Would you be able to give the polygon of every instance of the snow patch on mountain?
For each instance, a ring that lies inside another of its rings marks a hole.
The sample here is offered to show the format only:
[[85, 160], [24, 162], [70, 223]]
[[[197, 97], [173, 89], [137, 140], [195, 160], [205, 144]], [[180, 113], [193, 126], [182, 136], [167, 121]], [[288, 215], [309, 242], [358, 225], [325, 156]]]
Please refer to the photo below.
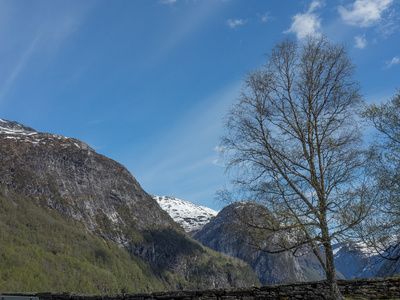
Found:
[[191, 202], [172, 197], [151, 195], [158, 203], [172, 218], [176, 222], [188, 233], [192, 235], [201, 229], [215, 217], [219, 212], [207, 207], [197, 205]]
[[0, 133], [4, 138], [9, 139], [13, 139], [20, 142], [27, 142], [31, 143], [35, 145], [44, 144], [50, 146], [54, 145], [54, 139], [61, 140], [65, 143], [61, 146], [68, 147], [76, 147], [87, 150], [94, 151], [92, 148], [85, 143], [81, 141], [76, 139], [54, 134], [38, 132], [32, 128], [21, 124], [17, 122], [5, 120], [0, 118]]
[[333, 251], [334, 255], [335, 265], [338, 271], [345, 276], [346, 279], [360, 278], [365, 277], [374, 277], [379, 269], [382, 263], [379, 258], [378, 254], [373, 248], [369, 247], [365, 244], [360, 242], [350, 242], [346, 243], [333, 245]]
[[30, 135], [37, 134], [38, 132], [31, 128], [14, 121], [8, 121], [0, 118], [0, 133], [5, 134], [15, 134]]

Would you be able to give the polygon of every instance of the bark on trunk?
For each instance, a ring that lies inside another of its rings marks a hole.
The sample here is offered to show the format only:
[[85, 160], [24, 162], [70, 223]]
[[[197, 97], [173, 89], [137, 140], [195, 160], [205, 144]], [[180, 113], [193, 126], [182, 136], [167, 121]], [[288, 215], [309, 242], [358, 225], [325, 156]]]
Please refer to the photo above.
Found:
[[344, 300], [344, 298], [341, 293], [337, 284], [336, 271], [334, 264], [334, 260], [332, 247], [329, 242], [329, 245], [325, 245], [326, 265], [326, 270], [327, 282], [329, 287], [330, 293], [330, 300]]

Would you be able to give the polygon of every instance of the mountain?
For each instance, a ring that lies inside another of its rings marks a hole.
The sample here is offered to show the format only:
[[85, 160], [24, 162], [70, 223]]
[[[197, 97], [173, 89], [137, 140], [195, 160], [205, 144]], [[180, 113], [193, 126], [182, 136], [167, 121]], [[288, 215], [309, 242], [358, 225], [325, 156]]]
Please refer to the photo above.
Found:
[[218, 212], [214, 210], [207, 207], [197, 205], [191, 202], [172, 197], [151, 195], [158, 203], [173, 219], [177, 223], [189, 234], [192, 236], [200, 230], [216, 216]]
[[374, 266], [373, 262], [375, 255], [370, 253], [355, 245], [351, 243], [341, 244], [334, 245], [334, 253], [335, 265], [338, 271], [347, 279], [359, 278], [364, 277], [374, 277], [377, 265]]
[[[171, 197], [151, 195], [162, 208], [189, 234], [206, 246], [234, 257], [238, 257], [246, 261], [254, 270], [263, 284], [268, 284], [299, 281], [313, 281], [325, 278], [325, 273], [320, 263], [312, 253], [296, 258], [291, 257], [288, 253], [279, 255], [262, 253], [249, 248], [243, 241], [239, 241], [233, 233], [229, 232], [229, 228], [235, 227], [235, 219], [226, 207], [220, 213], [206, 207], [196, 205], [187, 201]], [[388, 270], [399, 274], [399, 263], [395, 264], [381, 259], [370, 249], [352, 243], [334, 245], [334, 256], [338, 278], [343, 279], [349, 279], [365, 277], [388, 276]], [[296, 267], [289, 271], [280, 265]], [[292, 275], [285, 277], [281, 274], [281, 270]]]
[[292, 257], [289, 253], [277, 254], [269, 254], [251, 249], [244, 241], [238, 239], [236, 234], [229, 230], [237, 225], [237, 221], [230, 210], [234, 207], [236, 208], [243, 204], [235, 204], [230, 207], [224, 208], [220, 213], [209, 208], [197, 205], [191, 202], [172, 197], [151, 195], [167, 213], [188, 233], [204, 245], [216, 251], [221, 252], [233, 257], [237, 257], [247, 262], [253, 269], [262, 284], [269, 284], [286, 283], [300, 281], [305, 281], [320, 280], [324, 278], [324, 272], [316, 257], [310, 254], [297, 258]]
[[[171, 197], [151, 195], [162, 208], [187, 232], [204, 245], [216, 251], [222, 252], [233, 257], [237, 257], [246, 261], [253, 269], [259, 278], [262, 284], [284, 283], [289, 282], [322, 280], [325, 276], [325, 272], [316, 257], [312, 254], [308, 254], [293, 259], [289, 253], [281, 254], [268, 254], [253, 250], [242, 241], [237, 239], [236, 235], [228, 230], [236, 225], [235, 216], [230, 212], [232, 208], [226, 208], [219, 212], [205, 207], [199, 206], [187, 201]], [[350, 243], [340, 245], [334, 245], [334, 256], [339, 278], [345, 278], [350, 279], [362, 277], [373, 277], [379, 275], [384, 276], [389, 263], [381, 260], [367, 248]], [[236, 208], [242, 204], [235, 204]], [[286, 272], [286, 277], [281, 274]]]
[[253, 269], [259, 278], [262, 284], [276, 284], [303, 281], [307, 280], [299, 263], [291, 254], [287, 252], [276, 254], [270, 254], [260, 251], [251, 248], [245, 238], [238, 238], [237, 232], [233, 230], [240, 226], [237, 217], [237, 210], [244, 209], [245, 203], [235, 203], [226, 207], [213, 219], [198, 232], [193, 237], [204, 245], [216, 251], [222, 252], [231, 256], [240, 258], [247, 262]]
[[[394, 273], [400, 273], [400, 264], [399, 260], [390, 260], [384, 259], [374, 250], [361, 243], [347, 242], [349, 243], [338, 244], [334, 246], [334, 257], [337, 270], [343, 274], [346, 279], [369, 277], [385, 277]], [[390, 249], [395, 258], [400, 252], [398, 242], [394, 237], [394, 245], [398, 246]], [[392, 256], [385, 252], [382, 254], [386, 257]]]
[[[8, 291], [14, 290], [23, 291], [29, 285], [22, 279], [18, 279], [9, 270], [17, 270], [19, 274], [33, 274], [27, 280], [34, 282], [33, 288], [41, 288], [40, 283], [50, 282], [44, 288], [61, 291], [65, 287], [79, 290], [79, 286], [70, 287], [65, 280], [55, 282], [51, 274], [57, 274], [64, 269], [86, 270], [81, 272], [73, 272], [75, 283], [93, 282], [93, 292], [105, 292], [104, 282], [98, 279], [99, 274], [106, 274], [113, 286], [107, 292], [128, 292], [161, 289], [199, 289], [217, 287], [242, 286], [257, 284], [258, 280], [252, 270], [242, 261], [212, 251], [189, 237], [140, 185], [124, 166], [98, 153], [85, 143], [79, 140], [53, 134], [38, 132], [31, 128], [18, 123], [0, 119], [0, 188], [2, 200], [0, 219], [2, 223], [2, 257], [13, 257], [0, 265], [1, 288], [9, 287]], [[41, 263], [25, 264], [24, 261], [34, 261], [41, 257]], [[131, 269], [125, 275], [119, 272], [125, 269]], [[46, 241], [43, 234], [51, 238]], [[122, 286], [121, 280], [129, 284]], [[131, 283], [136, 281], [141, 281], [136, 285]], [[9, 220], [9, 215], [15, 216]]]
[[108, 242], [94, 234], [89, 233], [83, 223], [78, 223], [66, 218], [59, 212], [36, 204], [34, 199], [28, 196], [23, 196], [16, 192], [0, 186], [0, 292], [26, 292], [30, 291], [45, 292], [53, 292], [68, 291], [82, 293], [118, 293], [139, 290], [147, 291], [151, 289], [160, 290], [167, 288], [166, 284], [155, 275], [150, 265], [138, 257], [132, 256], [129, 252], [112, 242]]

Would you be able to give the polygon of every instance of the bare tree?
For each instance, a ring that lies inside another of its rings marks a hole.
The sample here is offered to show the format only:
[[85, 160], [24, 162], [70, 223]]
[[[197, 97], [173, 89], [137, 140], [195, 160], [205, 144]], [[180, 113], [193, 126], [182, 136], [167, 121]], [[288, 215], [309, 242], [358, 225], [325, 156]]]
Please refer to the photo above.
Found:
[[[344, 46], [330, 43], [325, 37], [310, 36], [303, 42], [285, 40], [274, 47], [265, 66], [249, 74], [245, 80], [242, 92], [225, 118], [226, 133], [222, 140], [221, 146], [227, 156], [227, 169], [235, 175], [230, 190], [220, 191], [220, 197], [224, 200], [252, 201], [262, 204], [266, 212], [271, 211], [275, 218], [273, 222], [269, 217], [261, 218], [259, 208], [257, 218], [248, 214], [239, 219], [250, 229], [252, 244], [267, 252], [291, 251], [296, 255], [303, 255], [306, 251], [315, 253], [325, 272], [332, 299], [343, 299], [337, 285], [332, 245], [350, 233], [353, 227], [361, 222], [369, 213], [369, 198], [361, 177], [364, 160], [360, 130], [357, 124], [357, 114], [363, 102], [359, 93], [359, 83], [354, 79], [355, 71]], [[265, 247], [268, 237], [275, 239], [276, 245], [271, 249]], [[286, 232], [289, 238], [276, 240], [275, 232]]]
[[369, 170], [375, 180], [379, 201], [373, 215], [365, 221], [360, 230], [366, 244], [373, 249], [384, 259], [390, 261], [386, 263], [388, 273], [394, 273], [397, 269], [396, 265], [400, 260], [400, 156], [400, 89], [399, 93], [384, 103], [369, 105], [363, 113], [364, 118], [377, 130], [370, 148], [370, 157]]

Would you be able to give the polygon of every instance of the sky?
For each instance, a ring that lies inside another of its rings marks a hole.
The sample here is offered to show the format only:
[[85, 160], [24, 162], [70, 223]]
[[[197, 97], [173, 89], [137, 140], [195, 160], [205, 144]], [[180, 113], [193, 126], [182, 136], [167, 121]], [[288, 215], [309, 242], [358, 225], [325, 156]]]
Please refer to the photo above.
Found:
[[301, 40], [308, 34], [324, 35], [334, 43], [346, 43], [352, 60], [357, 67], [357, 79], [361, 83], [363, 96], [367, 103], [379, 103], [395, 95], [400, 87], [400, 0], [394, 0], [206, 0], [56, 0], [0, 0], [0, 118], [21, 123], [41, 132], [48, 132], [83, 140], [98, 152], [117, 161], [125, 166], [148, 193], [175, 197], [218, 210], [222, 207], [215, 199], [216, 192], [231, 180], [224, 170], [224, 161], [217, 150], [224, 131], [222, 119], [233, 102], [239, 95], [243, 81], [247, 74], [266, 63], [266, 55], [275, 44], [285, 38]]

